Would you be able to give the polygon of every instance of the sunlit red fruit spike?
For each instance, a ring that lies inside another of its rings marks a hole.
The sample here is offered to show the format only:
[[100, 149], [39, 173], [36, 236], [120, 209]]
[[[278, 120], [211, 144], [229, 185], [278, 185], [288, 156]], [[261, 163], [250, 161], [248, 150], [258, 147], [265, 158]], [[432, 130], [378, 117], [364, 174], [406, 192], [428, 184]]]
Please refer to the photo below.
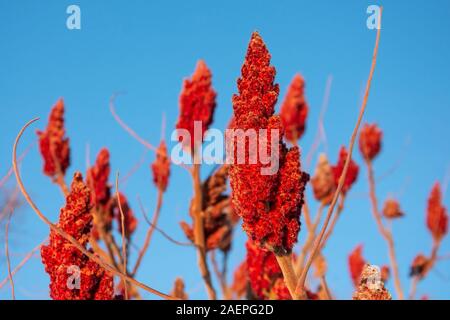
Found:
[[[50, 295], [52, 299], [59, 300], [108, 300], [113, 298], [113, 277], [96, 263], [91, 260], [72, 245], [65, 239], [52, 230], [50, 233], [49, 244], [45, 245], [41, 248], [41, 255], [45, 270], [50, 275]], [[81, 173], [76, 173], [71, 184], [71, 190], [66, 199], [66, 205], [61, 210], [58, 223], [59, 227], [78, 241], [82, 246], [86, 247], [88, 243], [90, 236], [92, 221], [92, 216], [90, 210], [90, 192], [88, 187], [83, 183], [83, 179]], [[79, 274], [79, 287], [73, 277]]]
[[428, 201], [427, 212], [427, 216], [426, 220], [427, 226], [433, 237], [434, 241], [439, 241], [447, 234], [448, 230], [448, 217], [447, 210], [444, 206], [442, 202], [442, 193], [441, 188], [439, 183], [435, 183], [430, 194]]
[[37, 132], [39, 139], [39, 148], [44, 161], [43, 172], [48, 176], [54, 178], [59, 174], [64, 175], [70, 164], [70, 156], [69, 139], [65, 137], [64, 116], [64, 100], [60, 98], [52, 108], [49, 117], [47, 128], [43, 131], [38, 130]]
[[[359, 166], [351, 158], [350, 161], [347, 172], [342, 189], [342, 193], [347, 193], [356, 181], [358, 176], [359, 170]], [[343, 145], [340, 150], [339, 155], [338, 161], [336, 165], [332, 167], [334, 175], [335, 185], [337, 186], [340, 178], [343, 172], [345, 163], [348, 153], [348, 152]]]
[[285, 98], [281, 107], [280, 114], [283, 126], [285, 130], [285, 136], [287, 140], [294, 144], [295, 144], [297, 140], [301, 138], [305, 130], [306, 124], [306, 120], [308, 113], [308, 106], [306, 101], [304, 92], [305, 84], [303, 77], [300, 74], [296, 74], [293, 79], [289, 87]]
[[[202, 142], [204, 133], [213, 121], [213, 115], [216, 105], [216, 93], [212, 86], [212, 74], [206, 64], [203, 60], [199, 60], [195, 70], [191, 78], [184, 80], [182, 91], [180, 95], [179, 102], [180, 113], [176, 127], [178, 129], [185, 129], [190, 133], [191, 141], [183, 141], [183, 146], [190, 149], [192, 151], [195, 145]], [[201, 121], [201, 131], [198, 135], [194, 135], [194, 121]]]
[[348, 258], [349, 271], [350, 271], [351, 278], [355, 287], [357, 287], [359, 283], [361, 274], [366, 263], [366, 262], [363, 256], [363, 247], [362, 245], [358, 245], [351, 253]]
[[[241, 69], [241, 76], [238, 80], [238, 94], [233, 95], [233, 105], [234, 115], [233, 128], [245, 130], [252, 129], [258, 131], [259, 129], [276, 130], [280, 133], [278, 153], [279, 170], [270, 175], [263, 175], [260, 170], [265, 167], [259, 161], [255, 164], [248, 164], [250, 150], [246, 150], [245, 157], [247, 164], [234, 164], [230, 166], [230, 182], [232, 190], [232, 202], [234, 210], [243, 220], [243, 227], [249, 237], [259, 245], [265, 246], [278, 254], [285, 254], [290, 252], [297, 239], [298, 232], [300, 227], [299, 217], [303, 201], [303, 191], [309, 176], [301, 171], [299, 150], [295, 148], [288, 150], [283, 142], [281, 119], [274, 115], [274, 108], [279, 92], [278, 84], [274, 84], [275, 68], [270, 65], [270, 55], [265, 44], [258, 33], [254, 32], [251, 37], [244, 63]], [[268, 148], [272, 148], [269, 138]]]
[[375, 124], [365, 124], [362, 128], [360, 133], [359, 142], [359, 148], [362, 155], [365, 159], [371, 161], [377, 156], [381, 149], [382, 144], [382, 140], [383, 134], [380, 128]]
[[95, 163], [92, 167], [88, 169], [87, 178], [87, 184], [91, 190], [92, 199], [92, 203], [98, 206], [105, 206], [110, 199], [110, 186], [108, 182], [109, 177], [110, 173], [110, 154], [107, 148], [102, 148], [97, 157]]
[[167, 188], [169, 180], [170, 172], [170, 161], [169, 157], [167, 153], [167, 148], [166, 144], [164, 140], [162, 140], [158, 148], [155, 161], [151, 166], [153, 177], [153, 181], [155, 185], [160, 191], [165, 192]]

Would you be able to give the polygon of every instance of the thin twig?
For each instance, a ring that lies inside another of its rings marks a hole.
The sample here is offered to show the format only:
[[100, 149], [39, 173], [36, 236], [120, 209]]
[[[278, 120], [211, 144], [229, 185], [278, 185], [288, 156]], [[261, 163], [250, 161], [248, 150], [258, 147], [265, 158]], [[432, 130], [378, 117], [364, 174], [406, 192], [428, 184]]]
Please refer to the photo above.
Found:
[[331, 222], [331, 224], [324, 237], [320, 250], [321, 251], [323, 250], [328, 242], [330, 237], [334, 230], [338, 220], [342, 213], [344, 208], [345, 199], [345, 195], [341, 194], [340, 199], [336, 213], [333, 217], [333, 219]]
[[108, 271], [118, 276], [123, 279], [125, 279], [138, 287], [162, 298], [172, 300], [178, 300], [177, 298], [170, 296], [148, 286], [132, 278], [116, 269], [88, 250], [73, 237], [58, 226], [54, 224], [43, 214], [32, 200], [23, 183], [20, 174], [17, 163], [17, 147], [21, 137], [26, 129], [33, 123], [40, 118], [34, 118], [25, 124], [18, 134], [13, 145], [12, 158], [12, 162], [15, 175], [18, 185], [23, 195], [28, 203], [32, 208], [40, 219], [50, 227], [52, 231], [53, 231], [68, 241], [73, 246], [80, 251], [90, 259], [95, 262]]
[[216, 250], [212, 250], [210, 254], [211, 261], [213, 268], [215, 274], [218, 279], [221, 286], [223, 296], [224, 300], [228, 300], [231, 298], [230, 291], [230, 290], [226, 282], [226, 278], [224, 273], [220, 270], [215, 256]]
[[[119, 188], [118, 184], [119, 178], [119, 172], [117, 172], [115, 182], [116, 196], [119, 209], [121, 217], [121, 224], [122, 246], [122, 263], [123, 261], [122, 269], [124, 274], [127, 274], [127, 255], [126, 244], [127, 240], [125, 234], [125, 216], [122, 207], [121, 202], [121, 198], [119, 192]], [[128, 300], [128, 285], [125, 279], [123, 279], [124, 290], [125, 296], [125, 300]]]
[[177, 245], [182, 246], [188, 246], [195, 247], [195, 244], [188, 242], [183, 242], [176, 240], [165, 232], [165, 231], [154, 225], [152, 223], [147, 216], [146, 210], [145, 209], [139, 196], [138, 195], [138, 200], [141, 211], [145, 221], [146, 221], [149, 226], [153, 228], [169, 241]]
[[[110, 111], [114, 118], [123, 129], [128, 133], [136, 140], [148, 149], [162, 156], [167, 156], [161, 152], [159, 149], [141, 137], [130, 127], [119, 117], [115, 110], [115, 106], [114, 105], [117, 94], [113, 94], [111, 98], [110, 99], [109, 107]], [[191, 169], [186, 165], [182, 163], [181, 164], [173, 163], [179, 165], [190, 172], [191, 172]]]
[[350, 141], [348, 154], [344, 166], [343, 171], [339, 179], [339, 182], [332, 201], [330, 205], [321, 231], [316, 241], [312, 251], [297, 283], [296, 292], [301, 298], [305, 298], [306, 296], [304, 285], [306, 280], [307, 274], [316, 255], [321, 245], [321, 243], [332, 215], [339, 196], [341, 192], [347, 173], [358, 131], [366, 108], [372, 79], [375, 69], [380, 35], [382, 8], [380, 8], [379, 25], [376, 38], [375, 46], [372, 59], [372, 64], [367, 83], [364, 97], [357, 122], [353, 131]]
[[314, 242], [316, 232], [318, 225], [319, 224], [323, 213], [324, 205], [322, 202], [318, 210], [311, 228], [308, 232], [307, 240], [306, 241], [302, 248], [301, 252], [298, 258], [297, 259], [295, 269], [298, 276], [300, 275], [303, 268], [306, 257], [311, 247]]
[[5, 252], [7, 263], [8, 276], [11, 288], [11, 291], [12, 299], [15, 300], [15, 288], [12, 274], [11, 269], [11, 265], [9, 253], [9, 247], [8, 243], [9, 229], [11, 218], [13, 213], [13, 209], [11, 207], [10, 215], [9, 213], [5, 228]]
[[320, 282], [326, 296], [327, 301], [328, 300], [332, 300], [332, 296], [327, 283], [324, 275], [323, 274], [320, 278]]
[[[0, 188], [4, 186], [9, 179], [10, 177], [13, 173], [13, 167], [11, 166], [6, 174], [2, 178], [0, 181]], [[31, 143], [25, 150], [25, 151], [20, 154], [18, 158], [18, 163], [20, 164], [24, 158], [28, 153], [34, 145], [34, 143]]]
[[414, 299], [417, 287], [419, 281], [426, 277], [428, 273], [432, 270], [437, 261], [439, 260], [438, 253], [441, 243], [441, 241], [433, 241], [433, 243], [430, 256], [427, 260], [427, 262], [425, 266], [425, 269], [423, 270], [421, 275], [417, 275], [413, 277], [410, 290], [409, 299], [412, 300]]
[[163, 191], [159, 188], [158, 187], [157, 203], [155, 211], [153, 217], [151, 225], [148, 229], [144, 243], [142, 249], [140, 250], [138, 258], [131, 274], [133, 277], [136, 274], [144, 256], [150, 244], [152, 236], [158, 221], [162, 205], [163, 199]]
[[309, 168], [315, 153], [320, 145], [322, 140], [326, 146], [326, 136], [324, 124], [324, 117], [329, 105], [329, 98], [331, 90], [332, 81], [333, 79], [332, 75], [329, 75], [327, 79], [325, 91], [324, 95], [321, 109], [318, 122], [318, 128], [312, 145], [306, 157], [305, 164], [305, 168]]
[[146, 148], [145, 150], [140, 158], [121, 179], [120, 182], [121, 185], [124, 186], [130, 177], [135, 174], [146, 161], [146, 156], [148, 151]]
[[399, 299], [402, 300], [404, 299], [404, 295], [401, 286], [400, 278], [396, 256], [395, 251], [395, 247], [393, 238], [392, 234], [389, 230], [385, 228], [382, 221], [382, 217], [380, 213], [378, 208], [378, 204], [375, 189], [375, 183], [373, 169], [371, 160], [366, 160], [367, 170], [368, 168], [368, 174], [370, 193], [370, 198], [372, 206], [372, 212], [377, 224], [380, 233], [388, 244], [389, 257], [391, 266], [393, 272], [394, 286], [397, 293]]
[[[13, 269], [11, 273], [13, 277], [31, 258], [32, 258], [36, 251], [38, 251], [42, 246], [48, 239], [45, 239], [45, 240], [35, 247], [28, 253], [25, 256], [19, 264]], [[9, 279], [9, 276], [8, 276], [0, 282], [0, 289], [4, 286], [5, 286]]]

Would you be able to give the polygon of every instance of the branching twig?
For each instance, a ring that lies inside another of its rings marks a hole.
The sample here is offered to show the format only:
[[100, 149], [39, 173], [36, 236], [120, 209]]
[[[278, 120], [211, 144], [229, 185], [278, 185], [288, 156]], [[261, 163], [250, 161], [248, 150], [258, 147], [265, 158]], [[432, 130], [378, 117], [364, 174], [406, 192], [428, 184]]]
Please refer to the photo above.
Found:
[[33, 201], [24, 186], [18, 169], [17, 160], [17, 147], [21, 137], [28, 126], [29, 126], [40, 118], [36, 118], [25, 124], [25, 126], [20, 131], [17, 136], [13, 148], [12, 157], [13, 167], [18, 185], [23, 195], [28, 203], [42, 221], [48, 225], [51, 229], [53, 231], [68, 241], [73, 246], [79, 250], [90, 259], [95, 262], [108, 271], [128, 281], [142, 289], [165, 299], [177, 300], [177, 298], [170, 296], [148, 286], [132, 278], [116, 269], [88, 250], [69, 234], [59, 227], [51, 222], [39, 209]]
[[9, 247], [8, 243], [9, 229], [11, 218], [13, 213], [13, 209], [11, 207], [10, 215], [9, 213], [5, 228], [5, 252], [7, 263], [8, 276], [11, 287], [11, 289], [12, 299], [15, 300], [15, 288], [12, 274], [11, 269], [11, 265], [9, 253]]
[[371, 83], [376, 64], [376, 60], [378, 51], [379, 37], [380, 39], [381, 22], [382, 8], [380, 8], [379, 25], [377, 33], [375, 46], [372, 59], [372, 64], [367, 83], [364, 97], [357, 122], [352, 134], [350, 141], [348, 153], [342, 173], [339, 179], [339, 182], [332, 201], [329, 207], [325, 221], [321, 231], [316, 241], [312, 251], [297, 283], [296, 292], [301, 298], [305, 298], [306, 295], [304, 286], [308, 271], [321, 245], [321, 243], [332, 215], [339, 196], [341, 192], [347, 173], [359, 127], [363, 117], [366, 107], [370, 90]]
[[[115, 106], [114, 105], [117, 94], [113, 94], [111, 98], [110, 97], [110, 101], [109, 105], [110, 111], [114, 118], [123, 129], [128, 133], [136, 140], [148, 149], [162, 156], [166, 156], [166, 155], [162, 153], [159, 149], [151, 144], [141, 137], [122, 120], [118, 115], [115, 110]], [[191, 172], [191, 169], [186, 165], [182, 163], [178, 164], [189, 172]]]
[[188, 242], [183, 242], [176, 240], [165, 232], [165, 231], [161, 229], [152, 223], [147, 216], [147, 214], [141, 200], [139, 196], [138, 195], [138, 200], [142, 214], [143, 215], [145, 220], [150, 227], [154, 228], [154, 230], [158, 232], [169, 241], [177, 245], [182, 246], [190, 246], [195, 247], [195, 244]]
[[330, 74], [327, 79], [325, 92], [319, 117], [318, 124], [318, 128], [312, 145], [306, 157], [305, 164], [305, 168], [309, 168], [315, 153], [320, 146], [321, 140], [326, 144], [326, 136], [324, 124], [324, 117], [328, 107], [329, 103], [329, 98], [331, 90], [332, 81], [333, 77]]
[[150, 244], [151, 239], [159, 218], [160, 213], [163, 200], [163, 192], [162, 190], [158, 188], [157, 203], [155, 211], [153, 217], [151, 225], [148, 230], [146, 236], [142, 249], [140, 250], [138, 258], [131, 274], [133, 277], [136, 274], [144, 256]]

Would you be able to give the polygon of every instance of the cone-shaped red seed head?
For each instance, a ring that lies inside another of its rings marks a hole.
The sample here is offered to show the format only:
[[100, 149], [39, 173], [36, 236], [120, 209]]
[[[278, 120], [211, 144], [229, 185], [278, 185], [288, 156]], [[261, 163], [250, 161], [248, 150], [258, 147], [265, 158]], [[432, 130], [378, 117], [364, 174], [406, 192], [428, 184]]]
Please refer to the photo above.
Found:
[[442, 202], [442, 194], [441, 189], [439, 183], [437, 183], [434, 185], [428, 200], [427, 215], [427, 226], [433, 237], [435, 241], [439, 241], [447, 234], [448, 228], [448, 216], [447, 211]]
[[[107, 300], [113, 298], [113, 276], [106, 271], [70, 244], [67, 240], [60, 236], [56, 232], [51, 231], [48, 245], [41, 247], [41, 256], [46, 271], [50, 277], [50, 295], [52, 299], [59, 300]], [[92, 222], [92, 216], [90, 212], [90, 191], [84, 183], [81, 173], [76, 173], [71, 186], [71, 190], [66, 199], [66, 203], [65, 207], [61, 209], [59, 220], [57, 225], [67, 233], [73, 237], [82, 245], [86, 247], [88, 243], [90, 235]]]
[[50, 177], [55, 177], [60, 172], [63, 176], [70, 164], [70, 156], [69, 139], [65, 137], [64, 118], [64, 104], [63, 99], [59, 99], [50, 112], [47, 128], [43, 131], [37, 131], [39, 139], [39, 148], [44, 161], [43, 172]]
[[358, 245], [351, 253], [348, 258], [348, 262], [350, 274], [355, 287], [357, 287], [359, 284], [360, 277], [363, 270], [364, 266], [366, 263], [365, 259], [363, 257], [362, 250], [363, 252], [363, 247], [362, 245]]
[[104, 148], [103, 147], [97, 156], [94, 166], [88, 169], [87, 178], [87, 184], [92, 191], [92, 203], [98, 206], [103, 206], [107, 204], [110, 199], [110, 186], [108, 182], [109, 177], [110, 173], [110, 155], [108, 149]]
[[[300, 226], [299, 218], [302, 204], [304, 187], [309, 177], [300, 170], [300, 156], [297, 147], [288, 151], [282, 140], [282, 128], [280, 118], [273, 115], [275, 104], [279, 93], [278, 85], [274, 84], [275, 70], [270, 64], [270, 55], [260, 35], [255, 32], [251, 38], [244, 63], [241, 69], [242, 73], [238, 81], [239, 94], [233, 96], [233, 104], [234, 114], [233, 129], [253, 130], [268, 129], [268, 137], [261, 135], [257, 136], [260, 144], [265, 138], [269, 149], [271, 146], [271, 130], [278, 130], [279, 136], [279, 170], [271, 175], [263, 175], [260, 170], [265, 167], [259, 160], [256, 164], [249, 164], [249, 155], [253, 150], [249, 150], [249, 143], [246, 147], [245, 164], [237, 164], [236, 158], [230, 169], [230, 182], [232, 190], [232, 202], [235, 212], [243, 218], [243, 227], [249, 237], [259, 245], [264, 245], [277, 253], [282, 254], [290, 251], [297, 240], [297, 236]], [[236, 157], [238, 148], [236, 147], [234, 156]]]
[[152, 171], [153, 175], [153, 181], [156, 187], [163, 192], [166, 191], [168, 185], [170, 173], [170, 160], [167, 153], [167, 147], [163, 139], [158, 148], [158, 153], [157, 151], [155, 162], [151, 166]]
[[[196, 143], [201, 143], [203, 140], [203, 135], [213, 121], [213, 115], [216, 104], [216, 93], [212, 86], [212, 76], [211, 72], [203, 60], [198, 61], [198, 62], [194, 73], [190, 79], [185, 79], [183, 85], [182, 91], [179, 99], [180, 111], [179, 117], [176, 126], [177, 129], [185, 129], [190, 133], [191, 141], [183, 141], [183, 146], [190, 149], [192, 151]], [[201, 121], [201, 133], [196, 137], [194, 135], [194, 121]], [[198, 141], [194, 141], [197, 137]]]
[[285, 133], [286, 139], [292, 143], [301, 138], [305, 130], [306, 124], [306, 120], [308, 113], [308, 106], [306, 102], [304, 92], [305, 84], [304, 80], [300, 74], [296, 74], [293, 79], [288, 89], [288, 91], [281, 107], [280, 114]]
[[362, 128], [360, 133], [359, 142], [359, 148], [361, 153], [366, 160], [373, 160], [377, 156], [381, 149], [382, 142], [382, 138], [383, 134], [380, 128], [375, 124], [365, 124]]
[[[358, 176], [359, 170], [359, 166], [351, 158], [342, 190], [344, 194], [348, 192], [353, 184], [356, 182]], [[336, 165], [332, 167], [334, 175], [335, 183], [336, 187], [338, 185], [341, 174], [342, 175], [345, 163], [348, 153], [345, 147], [342, 146], [339, 153], [339, 157], [338, 161]]]

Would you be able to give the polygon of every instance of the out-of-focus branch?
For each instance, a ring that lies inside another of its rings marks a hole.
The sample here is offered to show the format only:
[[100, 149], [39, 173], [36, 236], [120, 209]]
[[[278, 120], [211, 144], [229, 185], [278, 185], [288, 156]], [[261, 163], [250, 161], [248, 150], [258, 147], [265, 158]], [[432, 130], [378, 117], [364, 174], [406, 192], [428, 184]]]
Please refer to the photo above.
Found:
[[15, 300], [15, 289], [12, 272], [11, 271], [11, 265], [9, 253], [9, 238], [8, 240], [9, 233], [9, 229], [11, 218], [13, 213], [13, 209], [11, 207], [10, 215], [9, 213], [5, 228], [5, 252], [7, 264], [8, 276], [11, 288], [11, 291], [12, 299]]
[[375, 189], [375, 183], [373, 169], [371, 160], [366, 160], [366, 163], [368, 171], [370, 194], [370, 198], [372, 206], [372, 212], [377, 224], [378, 229], [380, 233], [387, 243], [389, 252], [389, 256], [391, 267], [393, 272], [394, 286], [397, 293], [399, 299], [403, 301], [404, 296], [401, 285], [397, 261], [395, 251], [395, 247], [393, 237], [391, 231], [384, 227], [381, 214], [379, 211]]
[[194, 244], [190, 242], [183, 242], [176, 240], [165, 232], [165, 231], [161, 229], [152, 223], [147, 216], [147, 214], [141, 200], [139, 196], [138, 195], [138, 200], [141, 211], [145, 221], [146, 221], [148, 225], [158, 232], [165, 238], [169, 241], [175, 244], [180, 246], [184, 246], [195, 247], [195, 244]]
[[315, 217], [314, 222], [311, 226], [311, 228], [308, 228], [308, 234], [307, 239], [304, 245], [303, 246], [300, 254], [296, 261], [295, 269], [298, 276], [300, 276], [301, 272], [303, 268], [306, 257], [311, 248], [315, 238], [318, 225], [319, 225], [321, 218], [323, 214], [324, 205], [325, 204], [321, 203]]
[[[121, 198], [119, 192], [119, 188], [118, 184], [119, 178], [119, 172], [117, 172], [115, 182], [116, 196], [120, 214], [121, 218], [121, 224], [122, 246], [122, 273], [127, 274], [127, 240], [125, 236], [125, 216], [122, 207], [121, 202]], [[128, 300], [128, 284], [125, 279], [123, 279], [124, 291], [124, 296], [125, 300]]]

